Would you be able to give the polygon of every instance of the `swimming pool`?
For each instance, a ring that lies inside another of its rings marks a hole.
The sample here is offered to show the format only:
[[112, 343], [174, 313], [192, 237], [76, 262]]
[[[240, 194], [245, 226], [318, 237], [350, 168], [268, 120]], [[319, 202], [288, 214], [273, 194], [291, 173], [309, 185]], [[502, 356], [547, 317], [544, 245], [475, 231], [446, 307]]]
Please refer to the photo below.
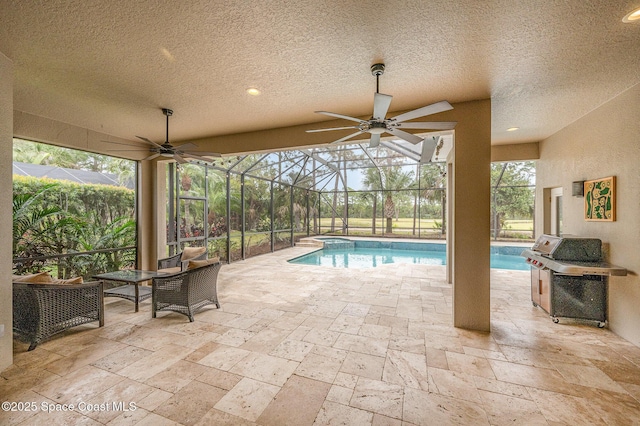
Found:
[[[446, 245], [439, 243], [427, 243], [349, 240], [342, 238], [323, 238], [324, 248], [290, 260], [290, 263], [297, 264], [349, 268], [370, 268], [385, 264], [396, 263], [405, 263], [429, 265], [446, 265]], [[529, 266], [519, 254], [524, 247], [510, 246], [491, 246], [491, 268], [514, 270], [529, 270]]]

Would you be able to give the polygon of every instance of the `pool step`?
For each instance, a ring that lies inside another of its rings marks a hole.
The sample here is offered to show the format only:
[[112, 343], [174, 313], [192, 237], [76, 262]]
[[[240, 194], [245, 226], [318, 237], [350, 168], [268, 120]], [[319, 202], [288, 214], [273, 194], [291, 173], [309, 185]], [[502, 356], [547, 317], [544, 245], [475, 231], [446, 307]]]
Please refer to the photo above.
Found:
[[321, 248], [322, 244], [320, 242], [320, 244], [312, 242], [297, 242], [296, 241], [295, 246], [300, 247], [316, 247], [320, 246]]

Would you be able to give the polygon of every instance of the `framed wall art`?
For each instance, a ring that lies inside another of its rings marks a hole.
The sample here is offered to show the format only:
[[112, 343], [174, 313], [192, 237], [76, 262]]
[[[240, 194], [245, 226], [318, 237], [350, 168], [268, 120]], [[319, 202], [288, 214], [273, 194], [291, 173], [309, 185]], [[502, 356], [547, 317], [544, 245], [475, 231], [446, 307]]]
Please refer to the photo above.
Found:
[[615, 207], [616, 201], [615, 186], [616, 180], [614, 176], [604, 178], [584, 181], [584, 217], [586, 221], [615, 221]]

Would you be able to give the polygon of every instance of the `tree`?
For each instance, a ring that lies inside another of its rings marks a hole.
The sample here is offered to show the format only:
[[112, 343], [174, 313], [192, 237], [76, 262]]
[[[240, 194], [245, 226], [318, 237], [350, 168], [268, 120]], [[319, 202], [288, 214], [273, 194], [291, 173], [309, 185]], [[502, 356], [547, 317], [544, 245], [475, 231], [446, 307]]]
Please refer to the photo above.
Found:
[[[363, 180], [364, 187], [373, 191], [381, 191], [385, 193], [385, 200], [383, 212], [386, 219], [386, 233], [392, 233], [392, 225], [393, 217], [398, 215], [396, 204], [393, 198], [399, 196], [399, 191], [409, 189], [414, 182], [415, 173], [411, 170], [405, 170], [402, 166], [394, 165], [387, 161], [388, 165], [377, 163], [377, 167], [367, 169]], [[374, 222], [375, 220], [375, 211], [377, 207], [377, 196], [374, 199]]]
[[392, 234], [392, 220], [394, 215], [396, 215], [396, 204], [393, 199], [393, 197], [398, 191], [409, 188], [414, 183], [414, 172], [405, 170], [400, 166], [390, 166], [381, 169], [382, 183], [383, 189], [386, 193], [384, 208], [384, 215], [386, 219], [386, 233]]
[[366, 169], [362, 183], [365, 188], [370, 190], [372, 192], [367, 192], [361, 193], [361, 198], [364, 200], [372, 200], [372, 231], [374, 235], [376, 232], [377, 207], [378, 197], [378, 192], [382, 190], [382, 179], [380, 171], [377, 167], [374, 167]]
[[532, 181], [535, 171], [535, 163], [529, 161], [525, 162], [491, 163], [491, 177], [493, 194], [491, 207], [492, 211], [492, 226], [494, 230], [494, 238], [497, 238], [507, 218], [518, 218], [523, 217], [530, 218], [533, 213], [533, 203], [534, 195], [532, 189], [533, 182]]
[[445, 201], [446, 194], [445, 190], [446, 182], [446, 165], [442, 163], [430, 163], [421, 167], [420, 172], [420, 194], [421, 198], [427, 201], [429, 209], [427, 213], [441, 218], [441, 232], [443, 235], [446, 231], [445, 223], [446, 217], [446, 199]]

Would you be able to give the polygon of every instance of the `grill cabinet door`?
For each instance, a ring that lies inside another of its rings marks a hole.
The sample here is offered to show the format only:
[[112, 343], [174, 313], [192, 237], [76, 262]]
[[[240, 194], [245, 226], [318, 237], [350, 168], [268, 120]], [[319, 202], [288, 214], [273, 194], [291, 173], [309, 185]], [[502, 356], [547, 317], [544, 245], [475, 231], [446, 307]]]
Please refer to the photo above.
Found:
[[532, 267], [531, 270], [531, 294], [533, 305], [539, 306], [549, 314], [551, 310], [551, 299], [550, 288], [551, 278], [549, 270], [542, 270]]
[[548, 270], [540, 270], [539, 287], [540, 285], [540, 306], [549, 314], [551, 310], [551, 272]]

